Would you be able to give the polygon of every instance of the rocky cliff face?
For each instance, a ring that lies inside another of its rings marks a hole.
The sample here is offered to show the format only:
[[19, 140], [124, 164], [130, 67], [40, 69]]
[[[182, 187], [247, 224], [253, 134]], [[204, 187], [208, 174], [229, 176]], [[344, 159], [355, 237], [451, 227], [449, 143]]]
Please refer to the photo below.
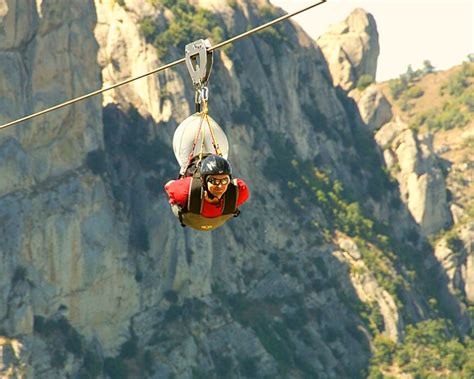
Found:
[[[408, 209], [393, 211], [386, 205], [399, 194], [380, 169], [381, 161], [354, 101], [333, 86], [330, 68], [318, 46], [296, 25], [288, 23], [275, 30], [239, 42], [229, 50], [217, 52], [211, 82], [210, 114], [224, 127], [231, 143], [230, 157], [237, 175], [247, 180], [252, 192], [251, 203], [242, 209], [243, 215], [215, 232], [205, 234], [182, 228], [171, 214], [161, 186], [179, 171], [170, 149], [174, 127], [192, 112], [193, 92], [184, 66], [141, 80], [88, 101], [0, 132], [0, 216], [1, 245], [0, 290], [1, 348], [9, 353], [3, 356], [2, 374], [20, 377], [61, 378], [65, 376], [112, 377], [188, 377], [280, 377], [295, 376], [360, 377], [368, 365], [372, 335], [383, 332], [394, 340], [402, 339], [404, 322], [420, 320], [432, 314], [424, 287], [409, 277], [397, 257], [380, 249], [389, 237], [376, 237], [371, 222], [400, 221], [400, 233], [428, 220], [431, 214], [410, 220]], [[139, 26], [146, 17], [162, 28], [176, 17], [171, 10], [149, 1], [91, 1], [68, 4], [48, 0], [21, 2], [0, 0], [0, 87], [7, 95], [0, 105], [0, 121], [6, 121], [143, 72], [182, 54], [182, 46], [161, 58], [143, 36]], [[261, 21], [261, 15], [273, 11], [266, 2], [232, 1], [192, 3], [210, 9], [225, 34], [232, 36]], [[357, 74], [376, 72], [373, 59], [357, 53]], [[370, 17], [357, 11], [350, 17], [351, 25], [366, 25]], [[460, 324], [465, 318], [455, 302], [449, 310]], [[372, 221], [362, 215], [359, 207], [372, 211], [376, 218]], [[417, 259], [429, 258], [430, 252], [416, 251]]]
[[357, 8], [343, 21], [330, 27], [330, 28], [325, 34], [318, 38], [317, 42], [321, 49], [329, 65], [334, 86], [339, 86], [345, 90], [348, 91], [354, 88], [360, 78], [364, 75], [368, 75], [374, 79], [375, 77], [379, 52], [378, 33], [375, 21], [372, 15], [360, 8]]
[[407, 204], [409, 211], [426, 235], [431, 235], [451, 225], [451, 215], [449, 210], [444, 176], [439, 162], [433, 150], [431, 136], [417, 136], [402, 120], [398, 119], [391, 123], [387, 123], [376, 133], [375, 138], [378, 144], [382, 148], [387, 168], [392, 171], [400, 185], [401, 198], [403, 202]]
[[[371, 85], [363, 91], [356, 89], [351, 90], [348, 95], [356, 101], [360, 116], [366, 127], [374, 133], [375, 140], [383, 154], [386, 167], [390, 174], [398, 183], [401, 201], [405, 204], [411, 216], [419, 227], [422, 234], [436, 240], [434, 251], [436, 260], [440, 263], [448, 281], [448, 292], [455, 294], [460, 310], [472, 306], [472, 243], [473, 239], [472, 220], [468, 210], [472, 208], [472, 197], [470, 189], [471, 163], [466, 155], [474, 124], [468, 122], [466, 126], [447, 131], [417, 131], [413, 126], [414, 116], [423, 111], [411, 110], [419, 105], [411, 103], [406, 110], [402, 111], [393, 98], [391, 104], [383, 92], [388, 92], [388, 86], [380, 85]], [[415, 79], [421, 97], [425, 89], [432, 98], [434, 93], [442, 93], [443, 83], [448, 75], [455, 76], [455, 73], [440, 73], [445, 77]], [[339, 72], [338, 63], [330, 62], [331, 72]], [[343, 31], [335, 40], [351, 40]], [[333, 32], [329, 32], [321, 41], [333, 38]], [[426, 110], [426, 103], [432, 101], [429, 97], [420, 108]], [[351, 82], [347, 88], [354, 88], [356, 82]], [[405, 121], [411, 116], [412, 126]], [[405, 235], [411, 235], [405, 230]]]
[[[32, 367], [49, 366], [47, 348], [37, 347], [33, 332], [36, 317], [65, 317], [86, 336], [101, 340], [104, 348], [115, 344], [117, 329], [126, 330], [133, 307], [124, 307], [123, 298], [129, 299], [128, 303], [138, 303], [136, 281], [126, 262], [127, 242], [127, 228], [119, 217], [104, 181], [86, 168], [90, 154], [103, 146], [101, 97], [97, 97], [14, 128], [4, 130], [0, 138], [1, 163], [0, 202], [2, 244], [0, 248], [2, 259], [0, 317], [5, 335], [24, 336], [24, 351], [30, 358], [27, 378], [33, 375]], [[7, 94], [2, 103], [1, 122], [44, 108], [100, 87], [100, 68], [97, 63], [98, 45], [93, 33], [97, 21], [94, 4], [89, 1], [66, 6], [55, 1], [28, 2], [2, 1], [0, 56], [2, 75], [2, 92]], [[55, 374], [45, 371], [41, 375], [47, 377]]]

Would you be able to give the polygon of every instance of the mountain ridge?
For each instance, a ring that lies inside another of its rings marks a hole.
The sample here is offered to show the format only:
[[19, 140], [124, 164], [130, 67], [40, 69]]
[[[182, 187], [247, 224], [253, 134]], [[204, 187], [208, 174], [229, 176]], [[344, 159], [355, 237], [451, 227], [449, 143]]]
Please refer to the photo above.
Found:
[[[404, 341], [407, 325], [439, 316], [451, 319], [459, 333], [466, 333], [469, 323], [458, 300], [449, 291], [447, 278], [406, 207], [400, 202], [396, 184], [383, 169], [383, 157], [365, 126], [354, 99], [333, 85], [323, 53], [293, 24], [285, 24], [266, 35], [245, 40], [228, 51], [216, 52], [216, 61], [222, 59], [225, 65], [215, 65], [211, 80], [210, 112], [225, 129], [232, 144], [230, 160], [252, 189], [252, 207], [243, 208], [242, 216], [214, 233], [204, 235], [181, 228], [171, 214], [161, 185], [178, 171], [170, 148], [173, 128], [192, 111], [192, 88], [184, 68], [178, 68], [130, 87], [114, 90], [104, 97], [99, 119], [95, 108], [90, 110], [98, 142], [76, 153], [82, 156], [80, 168], [71, 167], [63, 176], [50, 169], [44, 188], [23, 183], [0, 198], [3, 216], [2, 233], [12, 236], [2, 247], [3, 269], [1, 287], [5, 302], [1, 306], [3, 350], [12, 352], [3, 365], [16, 376], [53, 378], [76, 374], [91, 377], [174, 377], [266, 377], [342, 377], [367, 376], [376, 338], [385, 335], [394, 343]], [[91, 67], [102, 71], [103, 84], [121, 79], [131, 71], [155, 66], [160, 59], [137, 26], [141, 12], [169, 26], [171, 2], [97, 2], [83, 5], [84, 12], [94, 5], [97, 21], [81, 33], [98, 47], [86, 56]], [[216, 22], [232, 31], [234, 20], [258, 21], [259, 11], [267, 4], [240, 0], [231, 3], [224, 18], [216, 14]], [[51, 31], [49, 16], [63, 12], [62, 5], [45, 2], [41, 5], [29, 3], [43, 29]], [[285, 61], [275, 54], [275, 47], [281, 47], [281, 37], [303, 42], [303, 46], [284, 44]], [[27, 133], [44, 124], [39, 121], [10, 133]], [[90, 67], [76, 66], [73, 77]], [[56, 129], [61, 130], [61, 120], [50, 119]], [[5, 17], [17, 17], [11, 7]], [[28, 215], [18, 216], [18, 209], [28, 210]], [[0, 135], [1, 146], [10, 136]], [[448, 340], [456, 334], [450, 331], [444, 338]], [[410, 235], [408, 242], [398, 240]]]

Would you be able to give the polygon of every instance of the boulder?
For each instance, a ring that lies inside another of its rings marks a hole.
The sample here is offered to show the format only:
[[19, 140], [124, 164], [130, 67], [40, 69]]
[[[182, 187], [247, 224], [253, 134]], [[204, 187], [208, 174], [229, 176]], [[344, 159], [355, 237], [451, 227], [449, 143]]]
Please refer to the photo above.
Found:
[[394, 141], [393, 145], [401, 171], [403, 174], [408, 176], [412, 173], [416, 173], [420, 161], [419, 157], [418, 148], [418, 142], [416, 138], [416, 135], [413, 130], [407, 129], [400, 134]]
[[363, 75], [368, 75], [375, 79], [379, 50], [378, 33], [374, 17], [361, 8], [357, 8], [341, 23], [331, 26], [329, 30], [323, 35], [317, 39], [317, 43], [320, 47], [327, 61], [332, 77], [334, 86], [339, 86], [345, 90], [348, 91], [355, 87], [359, 78]]
[[375, 131], [381, 128], [385, 124], [390, 121], [393, 115], [390, 104], [382, 91], [374, 86], [370, 86], [364, 90], [358, 103], [358, 106], [361, 117], [364, 122], [370, 130]]
[[384, 289], [376, 279], [365, 263], [356, 243], [350, 238], [340, 236], [337, 242], [342, 251], [335, 252], [337, 256], [346, 261], [351, 268], [350, 275], [351, 282], [360, 300], [370, 307], [374, 306], [378, 308], [384, 320], [384, 334], [395, 341], [399, 341], [402, 337], [403, 325], [403, 321], [393, 296]]
[[[127, 1], [125, 7], [113, 2], [95, 1], [98, 21], [94, 33], [99, 45], [98, 60], [102, 70], [103, 85], [106, 86], [115, 84], [120, 81], [149, 72], [163, 64], [160, 60], [154, 47], [146, 42], [144, 37], [140, 30], [140, 21], [146, 17], [162, 22], [166, 18], [159, 8], [155, 7], [148, 1]], [[151, 75], [111, 91], [104, 93], [103, 105], [112, 104], [124, 104], [133, 105], [143, 117], [152, 117], [155, 122], [169, 121], [173, 112], [191, 113], [183, 97], [185, 89], [179, 75], [175, 75], [173, 71], [169, 70], [159, 75]], [[175, 100], [170, 102], [170, 98]]]
[[401, 198], [406, 204], [412, 216], [426, 235], [434, 234], [452, 223], [452, 217], [448, 205], [445, 179], [433, 150], [432, 135], [419, 136], [402, 121], [397, 119], [384, 125], [375, 135], [375, 140], [382, 150], [386, 165], [399, 182]]
[[446, 197], [446, 189], [444, 179], [438, 170], [432, 172], [428, 172], [421, 175], [417, 175], [413, 173], [409, 175], [407, 188], [408, 192], [408, 207], [415, 220], [426, 234], [434, 234], [450, 224], [451, 220], [451, 216], [448, 209]]
[[471, 221], [461, 228], [459, 235], [464, 244], [466, 261], [465, 265], [461, 268], [464, 285], [464, 290], [466, 294], [466, 298], [468, 303], [472, 305], [474, 304], [474, 222]]
[[402, 131], [406, 130], [409, 127], [401, 119], [397, 117], [394, 121], [387, 123], [380, 128], [375, 135], [375, 139], [377, 143], [382, 149], [386, 149], [396, 136], [400, 135]]
[[4, 337], [0, 335], [0, 378], [16, 378], [23, 379], [27, 377], [31, 377], [31, 370], [26, 370], [27, 358], [24, 352], [24, 347], [21, 341]]
[[452, 231], [457, 242], [450, 246], [446, 237], [441, 238], [436, 245], [434, 251], [436, 258], [443, 268], [448, 278], [448, 287], [452, 294], [464, 293], [468, 305], [474, 304], [474, 226], [474, 222], [470, 222], [458, 228], [453, 229], [450, 234], [451, 238], [453, 236]]

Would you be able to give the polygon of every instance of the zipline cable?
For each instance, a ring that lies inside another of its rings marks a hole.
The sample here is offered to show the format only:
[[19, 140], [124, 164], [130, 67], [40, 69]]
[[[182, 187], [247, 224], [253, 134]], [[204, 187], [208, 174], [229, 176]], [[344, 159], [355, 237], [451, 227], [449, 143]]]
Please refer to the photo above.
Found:
[[[10, 122], [0, 126], [0, 129], [6, 128], [42, 115], [59, 109], [89, 98], [139, 79], [159, 72], [185, 62], [185, 58], [182, 58], [141, 75], [137, 76], [92, 92], [86, 94], [43, 110]], [[210, 47], [209, 51], [216, 50], [226, 45], [251, 35], [275, 24], [295, 16], [317, 6], [318, 6], [326, 2], [328, 0], [321, 0], [321, 1], [289, 14], [284, 15], [278, 18], [250, 30], [233, 37], [227, 40]]]
[[209, 48], [210, 51], [218, 49], [230, 43], [232, 43], [242, 38], [244, 38], [282, 21], [293, 17], [310, 9], [320, 5], [326, 2], [328, 0], [321, 0], [320, 2], [316, 3], [294, 12], [290, 14], [284, 15], [276, 19], [238, 35]]

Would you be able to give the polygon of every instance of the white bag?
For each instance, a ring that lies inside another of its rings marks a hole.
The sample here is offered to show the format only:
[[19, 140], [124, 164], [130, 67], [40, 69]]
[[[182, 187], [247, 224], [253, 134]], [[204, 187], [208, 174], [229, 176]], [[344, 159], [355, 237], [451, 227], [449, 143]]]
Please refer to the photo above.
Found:
[[184, 120], [177, 128], [173, 137], [173, 150], [176, 158], [181, 168], [180, 174], [184, 174], [188, 164], [190, 153], [192, 152], [194, 140], [196, 144], [194, 148], [193, 157], [200, 154], [203, 135], [204, 133], [204, 144], [202, 150], [203, 154], [216, 154], [212, 139], [210, 128], [211, 127], [215, 137], [215, 140], [224, 158], [228, 159], [228, 153], [229, 147], [227, 138], [221, 127], [209, 116], [202, 113], [195, 113]]

